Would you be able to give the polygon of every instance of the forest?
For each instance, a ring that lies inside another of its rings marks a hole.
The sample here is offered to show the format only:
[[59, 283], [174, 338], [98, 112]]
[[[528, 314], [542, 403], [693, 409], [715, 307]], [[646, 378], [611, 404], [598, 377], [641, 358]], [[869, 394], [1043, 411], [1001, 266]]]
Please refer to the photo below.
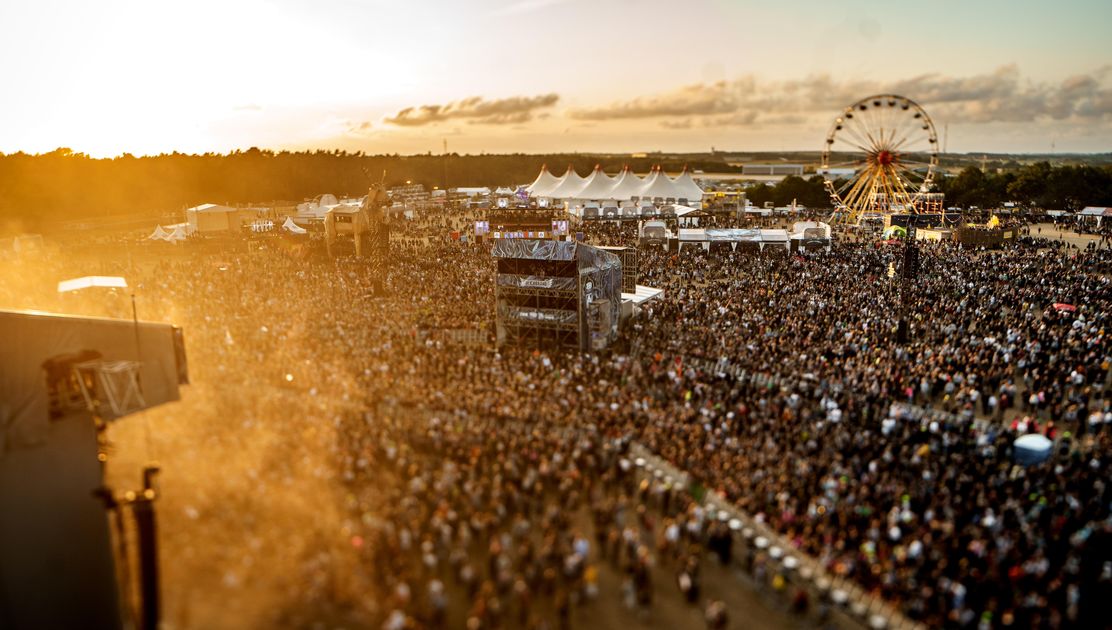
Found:
[[206, 202], [225, 204], [295, 204], [323, 193], [360, 196], [371, 184], [384, 179], [388, 187], [413, 182], [431, 187], [484, 186], [512, 186], [531, 182], [545, 163], [558, 176], [571, 164], [584, 176], [597, 164], [614, 174], [627, 164], [639, 172], [647, 172], [653, 164], [662, 164], [668, 171], [677, 172], [685, 166], [694, 169], [708, 167], [720, 172], [725, 164], [700, 161], [582, 155], [367, 155], [338, 151], [276, 152], [254, 149], [226, 154], [185, 155], [177, 153], [146, 157], [123, 156], [111, 159], [96, 159], [63, 148], [39, 156], [21, 153], [0, 155], [0, 229], [7, 231], [47, 230], [62, 222], [126, 216], [160, 216]]
[[[100, 160], [64, 148], [44, 154], [0, 154], [0, 232], [45, 231], [74, 220], [95, 221], [123, 217], [154, 217], [177, 214], [187, 207], [207, 202], [227, 204], [293, 204], [326, 192], [341, 195], [361, 195], [371, 183], [384, 178], [388, 187], [409, 181], [430, 187], [483, 186], [509, 186], [531, 182], [543, 163], [557, 176], [570, 164], [584, 176], [597, 164], [613, 175], [626, 165], [641, 173], [658, 163], [673, 174], [685, 167], [708, 172], [737, 172], [717, 156], [639, 157], [559, 154], [551, 155], [369, 155], [339, 151], [272, 151], [252, 149], [224, 154], [189, 155], [176, 153], [146, 157], [124, 156]], [[1076, 209], [1088, 205], [1112, 205], [1112, 166], [1071, 165], [1053, 166], [1046, 161], [986, 171], [969, 165], [955, 175], [936, 178], [937, 188], [947, 194], [946, 205], [989, 208], [1009, 202], [1054, 209]], [[830, 205], [819, 177], [804, 178], [790, 177], [773, 186], [752, 185], [747, 196], [757, 205], [769, 200], [780, 206], [796, 202], [813, 208]]]
[[[1086, 206], [1112, 206], [1112, 167], [1076, 165], [1053, 167], [1047, 162], [1039, 162], [1013, 169], [983, 172], [977, 166], [967, 166], [955, 175], [936, 177], [934, 189], [945, 194], [946, 207], [978, 208], [987, 209], [1002, 207], [1005, 203], [1013, 202], [1022, 207], [1049, 209], [1077, 210]], [[793, 200], [806, 207], [826, 207], [830, 205], [821, 176], [803, 178], [791, 176], [772, 186], [758, 186], [749, 188], [747, 198], [757, 206], [770, 201], [779, 206], [791, 204]]]

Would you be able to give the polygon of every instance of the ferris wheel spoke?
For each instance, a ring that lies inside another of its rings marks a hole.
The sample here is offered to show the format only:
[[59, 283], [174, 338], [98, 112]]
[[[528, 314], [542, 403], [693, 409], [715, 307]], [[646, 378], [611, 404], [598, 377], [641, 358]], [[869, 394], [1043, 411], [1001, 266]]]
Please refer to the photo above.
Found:
[[859, 178], [851, 178], [844, 183], [839, 187], [838, 187], [836, 191], [840, 196], [845, 194], [848, 190], [852, 188], [857, 181], [859, 181]]
[[884, 145], [875, 137], [875, 130], [866, 128], [862, 130], [863, 132], [870, 141], [871, 146], [875, 147], [874, 151], [882, 150]]
[[912, 118], [905, 118], [899, 122], [898, 130], [900, 137], [899, 143], [904, 144], [909, 140], [913, 140], [918, 138], [922, 138], [922, 134], [917, 134], [916, 131], [920, 131], [921, 124], [919, 120]]
[[856, 200], [859, 195], [861, 190], [866, 187], [871, 175], [869, 172], [865, 172], [859, 177], [852, 181], [851, 185], [842, 198], [844, 204], [849, 208], [856, 210]]
[[871, 206], [874, 199], [877, 186], [877, 177], [878, 173], [876, 169], [870, 169], [861, 181], [861, 185], [854, 188], [847, 196], [847, 200], [846, 205], [851, 208], [857, 213], [865, 210]]
[[897, 165], [906, 172], [931, 172], [931, 165], [927, 163], [907, 162], [901, 162]]
[[904, 180], [899, 173], [894, 173], [892, 180], [896, 188], [899, 188], [900, 194], [910, 201], [914, 197], [909, 192]]
[[909, 163], [905, 162], [901, 162], [894, 165], [900, 172], [912, 174], [916, 174], [920, 172], [920, 169], [925, 169], [930, 167], [930, 164], [917, 164], [913, 162]]
[[843, 141], [860, 151], [867, 154], [874, 151], [873, 150], [856, 141], [851, 140], [850, 138], [843, 139]]
[[896, 176], [905, 187], [918, 191], [928, 182], [927, 178], [914, 171], [901, 167], [897, 172]]
[[874, 152], [878, 149], [874, 137], [870, 135], [874, 125], [873, 121], [863, 112], [857, 112], [857, 116], [850, 120], [850, 124], [844, 126], [850, 137], [854, 139], [860, 144], [866, 147], [869, 147], [868, 151]]
[[854, 168], [855, 170], [865, 165], [867, 162], [864, 158], [860, 159], [836, 162], [829, 162], [826, 166], [826, 168]]
[[910, 153], [933, 152], [933, 146], [928, 137], [910, 135], [894, 145], [893, 149], [902, 153]]
[[878, 109], [877, 117], [882, 133], [885, 148], [891, 150], [900, 132], [900, 121], [892, 117], [890, 108], [883, 106]]
[[869, 140], [856, 125], [852, 127], [845, 127], [846, 134], [842, 141], [855, 147], [867, 154], [876, 152], [875, 144]]
[[841, 191], [839, 191], [842, 201], [847, 206], [851, 206], [860, 188], [865, 185], [867, 177], [861, 177], [848, 182], [849, 186], [843, 186]]

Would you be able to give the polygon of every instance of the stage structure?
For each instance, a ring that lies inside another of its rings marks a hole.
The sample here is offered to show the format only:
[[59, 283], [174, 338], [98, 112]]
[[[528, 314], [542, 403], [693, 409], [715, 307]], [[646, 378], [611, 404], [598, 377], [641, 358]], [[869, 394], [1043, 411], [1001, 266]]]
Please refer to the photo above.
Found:
[[554, 238], [567, 234], [568, 228], [566, 220], [561, 221], [555, 211], [547, 208], [500, 208], [489, 212], [487, 220], [491, 237], [495, 239], [504, 238], [520, 238], [533, 239]]
[[496, 294], [496, 336], [498, 345], [532, 348], [565, 348], [585, 351], [602, 349], [616, 339], [620, 315], [622, 283], [622, 263], [619, 257], [598, 248], [574, 242], [532, 239], [496, 239], [491, 252], [497, 261]]
[[622, 293], [636, 293], [636, 289], [639, 278], [639, 253], [637, 249], [633, 247], [601, 246], [600, 249], [618, 256], [621, 261], [622, 267]]
[[389, 212], [385, 209], [389, 202], [384, 183], [379, 182], [372, 185], [362, 203], [359, 207], [341, 205], [328, 210], [324, 219], [327, 246], [329, 255], [335, 257], [349, 251], [346, 238], [351, 237], [355, 257], [366, 258], [372, 269], [373, 286], [372, 290], [375, 295], [383, 295], [389, 260], [390, 232]]
[[0, 310], [0, 335], [5, 341], [0, 357], [0, 515], [0, 627], [13, 629], [62, 628], [158, 628], [160, 621], [159, 573], [154, 503], [158, 495], [154, 482], [157, 466], [146, 467], [140, 490], [121, 492], [105, 486], [104, 469], [109, 459], [106, 428], [128, 414], [179, 399], [179, 386], [189, 382], [182, 329], [166, 324]]

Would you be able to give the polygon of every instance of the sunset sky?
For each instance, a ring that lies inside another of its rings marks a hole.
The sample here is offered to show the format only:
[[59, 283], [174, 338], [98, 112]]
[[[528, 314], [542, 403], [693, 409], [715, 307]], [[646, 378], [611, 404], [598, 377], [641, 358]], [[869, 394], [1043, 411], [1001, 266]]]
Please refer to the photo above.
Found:
[[894, 92], [914, 99], [930, 112], [950, 151], [1112, 152], [1112, 2], [1105, 0], [762, 1], [718, 0], [265, 0], [121, 1], [3, 0], [0, 14], [0, 152], [43, 152], [62, 146], [99, 156], [260, 148], [316, 148], [408, 153], [450, 152], [665, 151], [820, 149], [831, 120], [842, 107], [873, 93]]

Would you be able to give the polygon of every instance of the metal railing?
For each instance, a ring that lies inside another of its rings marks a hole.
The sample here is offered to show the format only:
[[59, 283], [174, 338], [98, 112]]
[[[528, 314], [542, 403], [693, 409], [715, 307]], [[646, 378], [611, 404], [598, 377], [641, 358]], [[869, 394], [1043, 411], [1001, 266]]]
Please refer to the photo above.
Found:
[[[785, 580], [797, 587], [806, 589], [815, 600], [828, 601], [835, 605], [842, 625], [899, 630], [926, 629], [925, 625], [907, 618], [895, 606], [876, 595], [865, 591], [853, 579], [832, 574], [815, 558], [801, 552], [788, 540], [765, 523], [747, 514], [718, 495], [707, 493], [702, 502], [716, 513], [726, 513], [736, 540], [744, 545], [747, 551], [756, 550], [767, 554]], [[630, 453], [638, 470], [644, 475], [659, 482], [670, 482], [674, 487], [689, 488], [693, 476], [656, 455], [643, 445], [631, 443]]]

